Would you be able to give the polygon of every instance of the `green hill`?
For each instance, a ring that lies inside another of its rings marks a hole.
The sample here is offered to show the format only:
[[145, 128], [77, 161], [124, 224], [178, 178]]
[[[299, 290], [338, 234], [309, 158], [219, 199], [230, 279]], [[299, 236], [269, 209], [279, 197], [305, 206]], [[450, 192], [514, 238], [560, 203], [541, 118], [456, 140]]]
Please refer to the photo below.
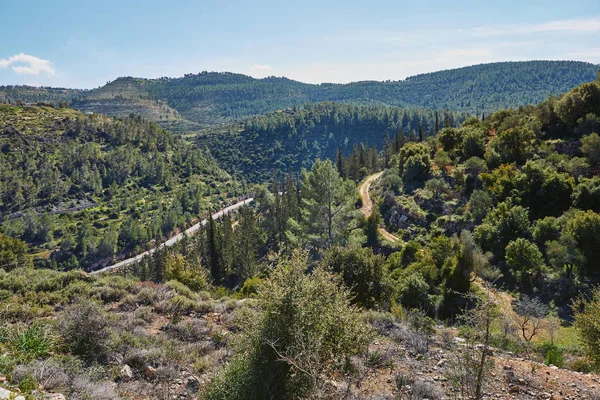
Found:
[[220, 204], [239, 190], [236, 183], [219, 167], [211, 156], [155, 124], [136, 117], [116, 119], [99, 114], [87, 115], [74, 110], [45, 107], [0, 106], [0, 228], [12, 236], [25, 240], [38, 255], [64, 267], [87, 266], [108, 261], [115, 256], [145, 246], [152, 239], [170, 235], [172, 231]]
[[240, 123], [206, 129], [194, 139], [199, 146], [208, 148], [222, 167], [246, 180], [257, 182], [270, 180], [274, 172], [283, 173], [290, 171], [298, 171], [303, 167], [309, 168], [317, 158], [335, 158], [338, 149], [344, 156], [353, 151], [354, 147], [362, 144], [374, 146], [380, 149], [398, 136], [400, 140], [416, 139], [434, 135], [436, 131], [436, 117], [438, 129], [446, 125], [460, 124], [469, 114], [457, 112], [439, 112], [423, 109], [404, 109], [397, 107], [378, 105], [355, 105], [340, 103], [325, 102], [314, 104], [310, 103], [265, 115], [251, 117]]
[[[550, 95], [559, 95], [582, 83], [594, 80], [599, 65], [573, 61], [528, 61], [484, 64], [418, 75], [399, 81], [367, 81], [344, 84], [307, 84], [284, 78], [271, 77], [260, 79], [233, 73], [204, 72], [197, 74], [188, 74], [180, 78], [143, 79], [127, 77], [117, 79], [100, 88], [89, 91], [74, 91], [64, 95], [72, 100], [72, 106], [82, 110], [124, 116], [134, 113], [159, 123], [164, 127], [179, 132], [195, 131], [202, 127], [240, 120], [250, 116], [263, 114], [310, 102], [332, 101], [359, 104], [379, 104], [413, 108], [449, 109], [472, 113], [491, 112], [502, 108], [539, 103]], [[3, 89], [6, 97], [14, 101], [34, 89], [9, 87]], [[43, 99], [43, 93], [36, 93], [36, 98]], [[0, 89], [0, 101], [3, 93]]]

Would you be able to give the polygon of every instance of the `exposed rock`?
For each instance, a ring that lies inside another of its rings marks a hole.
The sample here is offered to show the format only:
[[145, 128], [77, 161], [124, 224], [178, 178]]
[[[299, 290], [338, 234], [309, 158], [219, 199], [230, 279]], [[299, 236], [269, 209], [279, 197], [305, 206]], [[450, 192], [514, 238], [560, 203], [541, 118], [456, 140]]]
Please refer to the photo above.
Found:
[[48, 399], [51, 400], [66, 400], [66, 398], [63, 394], [59, 393], [52, 393], [48, 394]]
[[509, 387], [509, 393], [519, 393], [521, 389], [520, 386], [515, 386], [517, 385]]
[[154, 379], [154, 378], [156, 374], [156, 370], [155, 368], [151, 366], [147, 366], [145, 369], [145, 375], [147, 379]]
[[25, 400], [25, 397], [23, 396], [18, 395], [6, 389], [2, 388], [0, 388], [0, 400]]
[[129, 380], [133, 379], [133, 373], [131, 368], [129, 365], [125, 365], [121, 368], [120, 372], [121, 378], [125, 380]]

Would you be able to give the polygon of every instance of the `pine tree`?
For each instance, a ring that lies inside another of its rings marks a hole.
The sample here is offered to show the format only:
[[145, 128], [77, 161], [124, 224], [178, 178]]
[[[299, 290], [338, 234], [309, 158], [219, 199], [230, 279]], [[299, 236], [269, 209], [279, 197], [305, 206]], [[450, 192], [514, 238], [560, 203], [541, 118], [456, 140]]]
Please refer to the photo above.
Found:
[[256, 274], [256, 254], [259, 244], [260, 232], [258, 228], [255, 213], [247, 206], [243, 206], [239, 212], [239, 224], [235, 232], [236, 242], [236, 259], [237, 273], [242, 282]]
[[234, 234], [231, 217], [227, 214], [222, 217], [222, 221], [220, 225], [221, 235], [220, 248], [219, 261], [219, 265], [222, 277], [225, 278], [232, 270], [234, 255], [234, 251], [233, 247], [234, 243]]
[[374, 206], [371, 215], [367, 219], [367, 223], [365, 227], [365, 233], [367, 237], [366, 245], [371, 247], [379, 245], [379, 226], [381, 218], [379, 212], [378, 207]]
[[217, 229], [216, 223], [213, 218], [209, 214], [207, 225], [206, 236], [207, 234], [207, 251], [209, 268], [213, 279], [215, 284], [221, 284], [223, 277], [221, 273], [219, 259], [219, 235]]
[[336, 161], [335, 161], [338, 172], [344, 179], [346, 175], [344, 167], [344, 158], [342, 152], [341, 146], [338, 146], [337, 152], [336, 155]]

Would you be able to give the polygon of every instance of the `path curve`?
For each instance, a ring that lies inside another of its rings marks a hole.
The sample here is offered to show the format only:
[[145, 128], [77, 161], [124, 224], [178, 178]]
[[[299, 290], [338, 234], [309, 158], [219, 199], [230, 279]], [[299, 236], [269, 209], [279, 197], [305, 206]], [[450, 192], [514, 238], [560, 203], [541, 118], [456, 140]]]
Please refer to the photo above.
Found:
[[[368, 176], [359, 188], [359, 192], [362, 200], [362, 206], [360, 210], [367, 219], [372, 213], [373, 209], [373, 203], [369, 193], [371, 183], [380, 178], [383, 173], [383, 171]], [[385, 229], [385, 228], [381, 226], [377, 229], [383, 238], [392, 242], [398, 242], [400, 239]]]
[[[189, 236], [196, 232], [200, 227], [206, 225], [208, 219], [204, 219], [189, 228], [183, 232], [173, 237], [156, 247], [125, 260], [119, 262], [110, 266], [105, 267], [101, 269], [90, 272], [91, 275], [112, 271], [119, 268], [139, 262], [144, 257], [152, 254], [156, 251], [166, 246], [172, 246], [183, 238], [185, 234]], [[216, 220], [222, 217], [222, 216], [254, 201], [254, 198], [251, 197], [224, 208], [212, 215], [212, 218]]]

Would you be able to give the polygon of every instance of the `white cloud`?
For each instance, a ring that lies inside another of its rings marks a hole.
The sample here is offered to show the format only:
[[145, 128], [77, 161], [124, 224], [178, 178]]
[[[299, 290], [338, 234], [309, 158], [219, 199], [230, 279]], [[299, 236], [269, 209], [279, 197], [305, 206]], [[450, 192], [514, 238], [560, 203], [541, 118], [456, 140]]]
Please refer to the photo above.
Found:
[[590, 18], [558, 20], [534, 24], [508, 25], [500, 25], [488, 27], [476, 27], [471, 30], [474, 35], [483, 37], [527, 34], [549, 32], [574, 32], [589, 33], [600, 32], [600, 17], [594, 17]]
[[249, 75], [250, 75], [256, 78], [262, 78], [273, 75], [273, 69], [274, 68], [269, 65], [265, 64], [256, 64], [249, 68]]
[[49, 60], [45, 60], [31, 55], [20, 53], [12, 56], [7, 59], [0, 59], [0, 68], [6, 68], [10, 66], [16, 74], [40, 75], [40, 73], [45, 72], [49, 77], [54, 76], [56, 72], [51, 66]]

